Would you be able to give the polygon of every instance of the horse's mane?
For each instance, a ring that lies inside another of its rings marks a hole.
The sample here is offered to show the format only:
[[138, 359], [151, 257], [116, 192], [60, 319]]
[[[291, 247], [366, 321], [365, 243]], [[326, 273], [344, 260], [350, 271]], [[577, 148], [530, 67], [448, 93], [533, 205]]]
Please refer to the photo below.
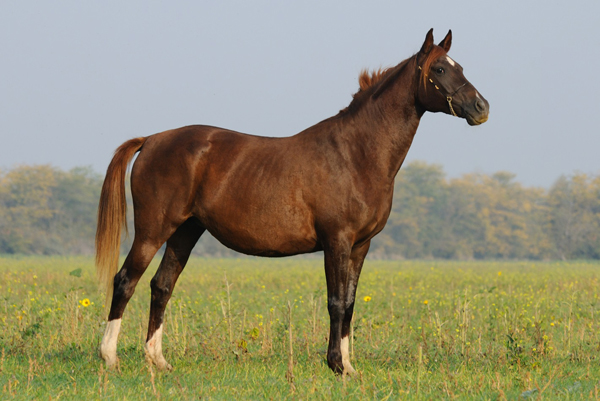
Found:
[[385, 76], [392, 67], [386, 68], [380, 68], [371, 72], [371, 73], [366, 69], [361, 70], [358, 80], [359, 82], [359, 91], [363, 91], [376, 84], [382, 80], [383, 76]]
[[[368, 96], [373, 95], [377, 96], [391, 84], [394, 80], [391, 75], [399, 76], [411, 60], [416, 60], [416, 54], [394, 67], [382, 68], [377, 69], [370, 72], [366, 69], [361, 70], [358, 80], [359, 82], [359, 90], [353, 95], [353, 99], [349, 106], [341, 111], [356, 110]], [[444, 49], [438, 46], [434, 46], [421, 63], [422, 71], [429, 71], [433, 62], [446, 53]], [[427, 74], [421, 72], [421, 82], [426, 88], [427, 78]]]

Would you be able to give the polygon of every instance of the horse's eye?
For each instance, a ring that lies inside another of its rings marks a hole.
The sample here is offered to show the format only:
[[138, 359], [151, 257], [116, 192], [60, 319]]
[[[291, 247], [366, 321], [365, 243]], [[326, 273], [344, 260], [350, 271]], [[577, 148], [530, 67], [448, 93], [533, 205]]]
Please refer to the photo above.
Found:
[[435, 72], [440, 75], [445, 73], [445, 70], [442, 68], [440, 67], [436, 69]]

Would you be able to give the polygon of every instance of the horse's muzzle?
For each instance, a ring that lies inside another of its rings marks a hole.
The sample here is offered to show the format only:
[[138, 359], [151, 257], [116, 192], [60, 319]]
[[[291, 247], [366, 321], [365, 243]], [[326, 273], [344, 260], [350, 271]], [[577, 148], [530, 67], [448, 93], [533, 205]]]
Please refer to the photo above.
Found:
[[469, 107], [465, 108], [465, 117], [468, 124], [472, 126], [477, 125], [483, 124], [488, 120], [489, 112], [489, 103], [485, 99], [478, 96], [473, 103]]

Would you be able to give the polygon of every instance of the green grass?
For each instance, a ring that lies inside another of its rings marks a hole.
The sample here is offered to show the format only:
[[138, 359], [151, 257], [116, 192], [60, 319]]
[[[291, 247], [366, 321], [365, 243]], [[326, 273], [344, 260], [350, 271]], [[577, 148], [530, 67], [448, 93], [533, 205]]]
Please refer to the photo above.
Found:
[[[176, 370], [162, 374], [146, 363], [143, 352], [150, 299], [149, 283], [158, 263], [153, 263], [139, 285], [125, 313], [119, 343], [120, 370], [107, 372], [96, 352], [105, 326], [102, 294], [97, 291], [92, 258], [0, 257], [0, 399], [340, 399], [597, 399], [600, 395], [600, 264], [589, 262], [550, 263], [520, 262], [367, 261], [359, 284], [355, 314], [352, 362], [360, 374], [349, 380], [334, 376], [325, 364], [328, 324], [323, 266], [321, 259], [192, 259], [180, 278], [166, 313], [164, 354]], [[288, 300], [292, 306], [294, 374], [293, 386], [285, 379], [288, 366]], [[231, 286], [228, 299], [225, 277]]]

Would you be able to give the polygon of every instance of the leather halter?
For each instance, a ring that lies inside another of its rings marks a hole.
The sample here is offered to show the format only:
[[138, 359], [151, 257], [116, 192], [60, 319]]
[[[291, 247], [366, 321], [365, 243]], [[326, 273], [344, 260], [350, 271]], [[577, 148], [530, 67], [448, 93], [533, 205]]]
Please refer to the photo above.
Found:
[[[453, 116], [458, 117], [452, 105], [453, 96], [469, 82], [465, 82], [454, 91], [450, 94], [446, 94], [446, 99], [448, 103], [450, 111]], [[433, 84], [436, 89], [441, 92], [440, 88], [431, 78], [427, 78], [430, 83]], [[423, 71], [421, 66], [418, 66], [419, 70]], [[427, 73], [424, 77], [428, 77]]]

